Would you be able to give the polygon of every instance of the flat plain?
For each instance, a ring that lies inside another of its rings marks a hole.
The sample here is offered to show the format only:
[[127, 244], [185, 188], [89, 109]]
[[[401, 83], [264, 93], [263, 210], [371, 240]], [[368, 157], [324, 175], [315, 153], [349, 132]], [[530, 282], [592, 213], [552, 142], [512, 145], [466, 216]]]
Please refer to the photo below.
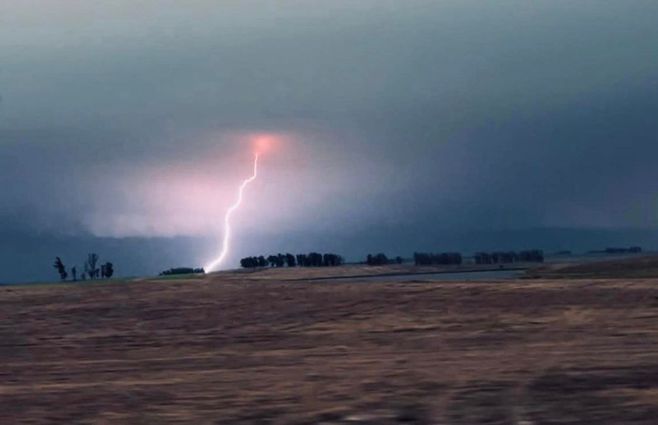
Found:
[[[178, 423], [209, 424], [480, 424], [654, 424], [658, 422], [658, 277], [555, 277], [528, 279], [466, 282], [433, 281], [419, 276], [388, 282], [349, 280], [303, 280], [322, 276], [321, 269], [216, 274], [172, 280], [144, 279], [103, 283], [0, 287], [0, 424], [155, 424]], [[333, 276], [348, 275], [354, 271], [332, 270]]]

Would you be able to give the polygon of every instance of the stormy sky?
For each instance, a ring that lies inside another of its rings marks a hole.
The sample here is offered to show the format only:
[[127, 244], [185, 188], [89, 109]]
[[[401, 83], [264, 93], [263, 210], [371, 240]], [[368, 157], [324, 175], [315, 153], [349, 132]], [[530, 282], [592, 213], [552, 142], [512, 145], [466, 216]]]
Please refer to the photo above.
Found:
[[250, 173], [250, 139], [264, 135], [277, 139], [276, 147], [263, 157], [260, 177], [246, 193], [245, 204], [235, 219], [233, 265], [241, 256], [271, 252], [337, 251], [353, 261], [380, 249], [394, 255], [410, 255], [414, 250], [543, 249], [593, 249], [605, 244], [658, 244], [658, 10], [656, 1], [447, 1], [395, 0], [166, 1], [2, 0], [0, 8], [0, 282], [54, 279], [53, 257], [80, 268], [85, 254], [93, 250], [112, 262], [120, 275], [150, 274], [175, 265], [202, 265], [218, 253], [223, 213], [235, 197], [236, 185]]

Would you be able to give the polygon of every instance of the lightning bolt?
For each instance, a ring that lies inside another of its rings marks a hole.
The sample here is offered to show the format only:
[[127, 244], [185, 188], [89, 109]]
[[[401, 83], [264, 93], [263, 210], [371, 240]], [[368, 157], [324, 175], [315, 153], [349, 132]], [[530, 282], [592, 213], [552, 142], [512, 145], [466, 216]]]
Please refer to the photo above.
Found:
[[243, 199], [243, 194], [246, 187], [258, 177], [258, 164], [259, 154], [257, 151], [254, 155], [253, 170], [252, 176], [244, 180], [239, 187], [237, 200], [227, 211], [224, 217], [224, 232], [221, 251], [219, 257], [204, 267], [205, 271], [209, 272], [217, 270], [219, 266], [223, 263], [230, 249], [230, 244], [231, 232], [230, 221], [232, 214], [241, 206]]

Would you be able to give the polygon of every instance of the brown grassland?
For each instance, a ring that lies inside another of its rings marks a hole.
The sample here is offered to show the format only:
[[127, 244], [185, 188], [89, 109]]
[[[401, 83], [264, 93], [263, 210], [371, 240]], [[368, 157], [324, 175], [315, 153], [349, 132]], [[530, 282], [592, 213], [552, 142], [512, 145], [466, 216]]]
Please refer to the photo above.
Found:
[[635, 273], [637, 266], [628, 266], [631, 278], [619, 274], [605, 279], [590, 271], [588, 276], [558, 276], [556, 269], [542, 271], [552, 277], [486, 282], [437, 282], [420, 276], [395, 282], [361, 282], [357, 279], [311, 281], [295, 280], [320, 276], [321, 270], [299, 270], [216, 274], [186, 279], [119, 281], [109, 283], [0, 287], [0, 424], [153, 424], [176, 423], [209, 424], [479, 424], [658, 424], [658, 277]]

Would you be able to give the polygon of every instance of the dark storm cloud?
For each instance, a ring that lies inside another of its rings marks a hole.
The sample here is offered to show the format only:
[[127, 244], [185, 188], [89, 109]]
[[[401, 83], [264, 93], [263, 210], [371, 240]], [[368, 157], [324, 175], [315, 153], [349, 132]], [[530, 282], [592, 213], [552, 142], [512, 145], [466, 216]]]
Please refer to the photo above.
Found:
[[[351, 241], [345, 245], [366, 250], [385, 233], [404, 253], [426, 244], [425, 237], [450, 239], [448, 230], [496, 232], [506, 229], [558, 227], [658, 227], [657, 169], [658, 106], [657, 5], [653, 1], [603, 2], [334, 1], [330, 2], [287, 1], [269, 2], [156, 1], [97, 3], [72, 0], [47, 2], [11, 1], [0, 4], [0, 182], [3, 187], [0, 228], [6, 244], [24, 237], [159, 236], [203, 236], [172, 215], [181, 214], [145, 198], [140, 185], [165, 169], [198, 163], [202, 178], [231, 181], [241, 171], [229, 153], [236, 150], [226, 134], [243, 131], [280, 132], [296, 136], [298, 157], [272, 160], [270, 179], [261, 189], [295, 208], [274, 204], [271, 216], [247, 210], [255, 222], [271, 225], [245, 227], [242, 251], [284, 243], [287, 250], [327, 243], [321, 230], [341, 226], [335, 238]], [[120, 223], [154, 214], [152, 227], [102, 227], [97, 221]], [[190, 166], [166, 180], [172, 184], [196, 167]], [[217, 164], [206, 163], [212, 152]]]

